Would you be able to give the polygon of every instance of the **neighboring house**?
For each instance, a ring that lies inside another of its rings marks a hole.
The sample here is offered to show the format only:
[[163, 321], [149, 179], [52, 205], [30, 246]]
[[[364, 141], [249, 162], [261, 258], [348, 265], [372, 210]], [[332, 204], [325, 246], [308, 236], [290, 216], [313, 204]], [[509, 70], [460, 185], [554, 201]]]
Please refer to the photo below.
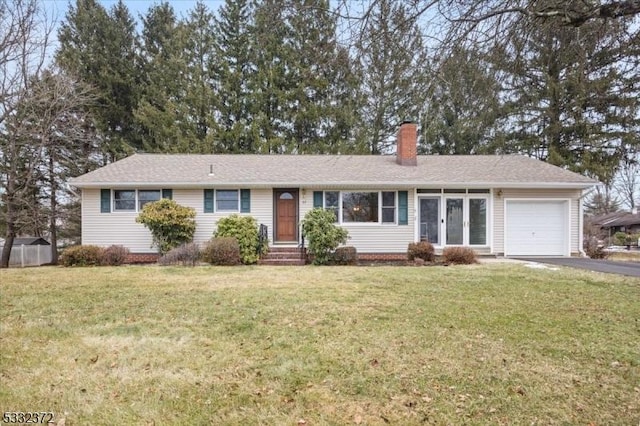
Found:
[[636, 208], [635, 211], [629, 212], [624, 211], [622, 212], [617, 212], [593, 218], [591, 222], [609, 233], [610, 236], [618, 232], [624, 232], [633, 234], [640, 233], [640, 213], [639, 215]]
[[512, 256], [566, 256], [578, 254], [582, 245], [582, 195], [584, 190], [598, 184], [593, 180], [540, 161], [522, 156], [417, 156], [417, 136], [415, 123], [404, 123], [399, 130], [397, 156], [345, 155], [199, 155], [137, 154], [73, 179], [70, 183], [82, 189], [82, 243], [104, 246], [121, 243], [135, 253], [152, 253], [150, 232], [134, 220], [144, 204], [166, 196], [197, 211], [195, 242], [205, 242], [211, 238], [218, 219], [233, 213], [254, 216], [259, 223], [268, 226], [270, 245], [295, 246], [301, 243], [300, 220], [315, 206], [335, 211], [337, 223], [349, 231], [349, 244], [356, 247], [362, 259], [404, 258], [409, 243], [424, 240], [432, 242], [437, 250], [450, 246], [469, 246], [479, 253]]
[[27, 245], [43, 245], [47, 246], [51, 245], [48, 241], [43, 238], [39, 237], [15, 237], [13, 243], [14, 246]]

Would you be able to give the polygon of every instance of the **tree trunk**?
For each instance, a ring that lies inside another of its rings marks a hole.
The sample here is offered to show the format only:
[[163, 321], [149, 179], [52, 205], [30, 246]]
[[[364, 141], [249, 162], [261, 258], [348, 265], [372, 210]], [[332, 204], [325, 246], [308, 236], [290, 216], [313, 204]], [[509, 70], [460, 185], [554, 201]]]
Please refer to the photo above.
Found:
[[51, 247], [51, 263], [55, 265], [58, 263], [57, 238], [57, 223], [56, 221], [58, 216], [57, 211], [57, 190], [56, 181], [54, 173], [54, 160], [53, 155], [50, 151], [49, 160], [49, 175], [51, 192], [50, 195], [50, 207], [49, 228]]
[[16, 215], [15, 208], [15, 184], [10, 177], [7, 183], [6, 202], [7, 213], [6, 220], [6, 234], [5, 241], [0, 260], [0, 268], [8, 268], [9, 262], [14, 240], [16, 235], [15, 226]]

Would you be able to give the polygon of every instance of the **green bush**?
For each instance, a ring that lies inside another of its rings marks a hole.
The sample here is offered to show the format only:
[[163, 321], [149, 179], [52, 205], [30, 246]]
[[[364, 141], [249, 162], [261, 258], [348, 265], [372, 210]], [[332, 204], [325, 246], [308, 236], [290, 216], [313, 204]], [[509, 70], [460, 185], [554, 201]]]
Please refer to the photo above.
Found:
[[327, 210], [317, 208], [307, 212], [302, 223], [302, 227], [305, 238], [308, 242], [308, 247], [309, 251], [314, 257], [313, 263], [317, 265], [327, 264], [331, 258], [331, 253], [341, 244], [345, 244], [348, 238], [348, 231], [340, 227], [335, 224], [335, 214]]
[[624, 232], [616, 232], [613, 237], [614, 243], [616, 245], [622, 246], [633, 245], [638, 245], [638, 238], [640, 238], [640, 234], [628, 234]]
[[241, 262], [245, 264], [251, 264], [256, 263], [259, 257], [259, 251], [267, 248], [260, 248], [258, 225], [256, 219], [250, 216], [242, 216], [234, 214], [220, 219], [217, 223], [217, 228], [214, 234], [215, 237], [232, 237], [236, 239], [239, 246]]
[[65, 267], [78, 266], [97, 266], [101, 264], [104, 249], [100, 247], [91, 245], [79, 245], [66, 248], [62, 253], [59, 259], [59, 263]]
[[338, 247], [333, 254], [333, 263], [337, 265], [358, 265], [357, 251], [355, 247], [352, 246]]
[[407, 253], [409, 261], [413, 261], [416, 259], [421, 259], [427, 262], [432, 262], [435, 256], [435, 252], [434, 248], [432, 244], [426, 241], [421, 241], [417, 243], [410, 243], [408, 247]]
[[112, 245], [105, 249], [102, 254], [101, 263], [102, 265], [113, 266], [119, 266], [125, 263], [130, 252], [128, 248], [120, 245]]
[[241, 263], [241, 251], [237, 239], [233, 237], [217, 237], [210, 240], [202, 251], [202, 260], [213, 265], [226, 266], [233, 266]]
[[194, 243], [186, 243], [171, 250], [158, 259], [158, 263], [163, 266], [172, 265], [195, 266], [199, 261], [201, 254], [199, 246]]
[[477, 263], [477, 256], [474, 251], [470, 248], [466, 247], [448, 247], [443, 250], [443, 259], [446, 263], [455, 264], [472, 264]]
[[153, 240], [153, 244], [158, 250], [160, 254], [164, 254], [173, 249], [183, 244], [191, 242], [196, 228], [195, 218], [196, 214], [195, 209], [182, 206], [170, 199], [163, 199], [144, 205], [143, 209], [136, 219], [136, 222], [141, 223], [147, 227], [151, 232]]

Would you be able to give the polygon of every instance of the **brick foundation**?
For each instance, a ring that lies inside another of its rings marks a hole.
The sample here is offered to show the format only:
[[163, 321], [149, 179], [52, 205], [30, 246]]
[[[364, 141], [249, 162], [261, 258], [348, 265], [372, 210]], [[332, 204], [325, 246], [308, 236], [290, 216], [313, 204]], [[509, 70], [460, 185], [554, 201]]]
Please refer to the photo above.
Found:
[[408, 259], [406, 253], [358, 253], [358, 260], [367, 262], [368, 261], [376, 262], [377, 261], [385, 262], [388, 261], [407, 261]]
[[158, 253], [130, 253], [127, 257], [125, 263], [130, 264], [139, 264], [156, 263], [159, 257], [160, 257]]

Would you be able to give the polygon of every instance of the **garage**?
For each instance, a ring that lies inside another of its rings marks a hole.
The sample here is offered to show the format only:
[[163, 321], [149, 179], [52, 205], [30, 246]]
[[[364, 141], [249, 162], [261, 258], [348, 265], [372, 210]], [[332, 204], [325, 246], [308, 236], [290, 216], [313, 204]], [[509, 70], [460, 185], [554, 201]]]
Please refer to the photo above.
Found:
[[569, 256], [569, 203], [565, 200], [507, 200], [505, 206], [505, 256]]

